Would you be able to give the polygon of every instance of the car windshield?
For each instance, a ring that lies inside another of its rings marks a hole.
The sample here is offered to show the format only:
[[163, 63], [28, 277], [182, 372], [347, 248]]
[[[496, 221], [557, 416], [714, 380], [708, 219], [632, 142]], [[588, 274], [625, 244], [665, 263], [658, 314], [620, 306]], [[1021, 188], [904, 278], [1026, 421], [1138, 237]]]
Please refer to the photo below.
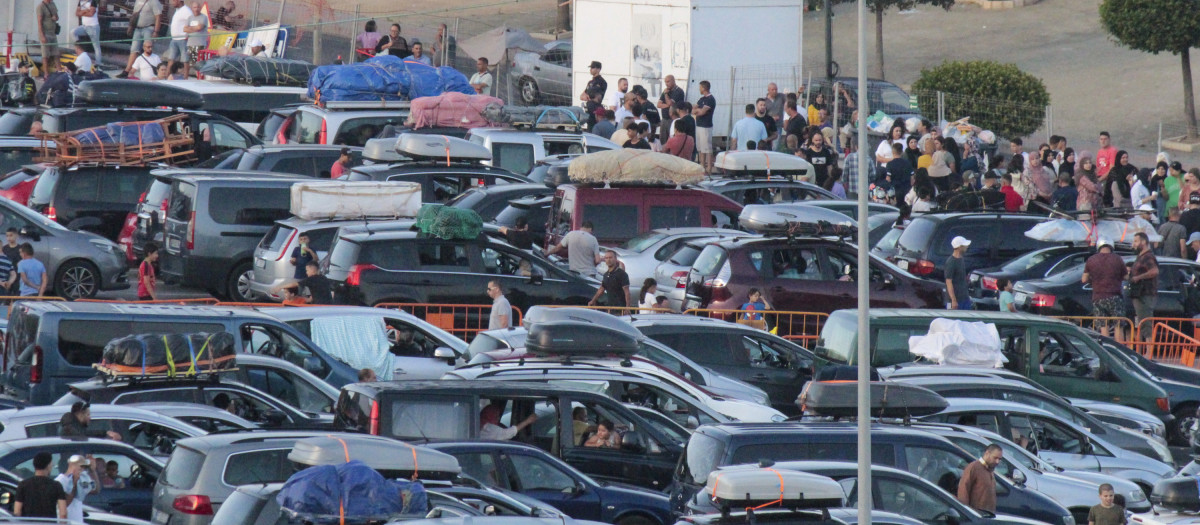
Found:
[[849, 363], [852, 357], [857, 351], [856, 337], [857, 331], [857, 320], [855, 316], [849, 315], [840, 315], [836, 313], [828, 317], [822, 329], [817, 345], [818, 354], [833, 362], [844, 363]]
[[640, 235], [631, 239], [625, 243], [623, 247], [627, 250], [638, 253], [642, 252], [668, 236], [668, 234], [651, 231]]
[[1047, 261], [1058, 253], [1057, 250], [1040, 250], [1023, 255], [1013, 260], [1001, 267], [1002, 272], [1021, 273]]

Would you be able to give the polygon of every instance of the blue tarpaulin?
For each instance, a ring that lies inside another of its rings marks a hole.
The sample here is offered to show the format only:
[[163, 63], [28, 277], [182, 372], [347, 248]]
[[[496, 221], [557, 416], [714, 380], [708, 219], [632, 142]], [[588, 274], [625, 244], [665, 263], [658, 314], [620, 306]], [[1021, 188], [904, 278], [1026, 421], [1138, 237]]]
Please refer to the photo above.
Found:
[[336, 522], [341, 518], [360, 520], [367, 519], [385, 519], [392, 516], [408, 514], [425, 514], [428, 505], [423, 485], [418, 482], [393, 482], [386, 479], [376, 471], [360, 461], [355, 460], [339, 465], [327, 465], [310, 467], [298, 472], [288, 479], [276, 498], [281, 508], [295, 516], [301, 516], [316, 523]]
[[321, 101], [371, 101], [410, 100], [414, 98], [439, 95], [448, 92], [476, 94], [465, 75], [448, 66], [434, 67], [388, 55], [380, 55], [358, 64], [320, 66], [313, 71], [308, 81], [308, 98], [316, 99], [319, 90]]

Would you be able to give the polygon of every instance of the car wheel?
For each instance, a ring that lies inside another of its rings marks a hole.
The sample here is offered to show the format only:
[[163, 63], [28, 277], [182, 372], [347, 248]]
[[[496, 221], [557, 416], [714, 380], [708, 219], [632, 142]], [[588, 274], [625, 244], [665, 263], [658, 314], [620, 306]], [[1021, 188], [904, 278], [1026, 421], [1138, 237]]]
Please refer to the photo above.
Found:
[[655, 521], [640, 515], [634, 515], [621, 518], [615, 522], [615, 525], [657, 525]]
[[57, 295], [68, 300], [91, 298], [98, 292], [101, 278], [98, 269], [92, 264], [85, 261], [71, 261], [59, 268], [54, 282]]
[[1191, 436], [1191, 430], [1197, 419], [1197, 405], [1192, 403], [1186, 403], [1174, 408], [1173, 413], [1175, 420], [1170, 423], [1169, 427], [1168, 436], [1169, 444], [1175, 446], [1190, 446]]
[[533, 106], [540, 103], [540, 91], [537, 83], [532, 77], [524, 76], [518, 80], [519, 98], [520, 105]]
[[226, 295], [232, 302], [254, 302], [258, 295], [251, 291], [250, 284], [252, 277], [253, 267], [251, 261], [245, 261], [237, 265], [230, 275], [227, 281], [228, 283]]

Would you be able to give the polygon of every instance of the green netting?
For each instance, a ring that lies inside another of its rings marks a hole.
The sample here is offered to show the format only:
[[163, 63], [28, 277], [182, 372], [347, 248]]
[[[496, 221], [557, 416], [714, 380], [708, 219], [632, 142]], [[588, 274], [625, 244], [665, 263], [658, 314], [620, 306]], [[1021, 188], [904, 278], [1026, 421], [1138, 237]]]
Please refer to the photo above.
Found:
[[483, 223], [481, 217], [473, 210], [453, 208], [437, 204], [424, 204], [418, 214], [417, 225], [419, 230], [424, 233], [445, 239], [474, 239], [481, 233]]

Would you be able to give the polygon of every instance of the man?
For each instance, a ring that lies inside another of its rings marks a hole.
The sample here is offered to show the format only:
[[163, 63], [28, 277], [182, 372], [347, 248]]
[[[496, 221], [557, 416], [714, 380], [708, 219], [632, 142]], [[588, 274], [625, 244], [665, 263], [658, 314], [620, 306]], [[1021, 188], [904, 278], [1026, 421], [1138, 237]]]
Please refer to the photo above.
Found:
[[585, 102], [585, 108], [589, 113], [593, 113], [598, 106], [595, 100], [598, 96], [602, 101], [607, 89], [607, 82], [601, 75], [602, 64], [598, 61], [592, 61], [589, 66], [589, 71], [592, 77], [587, 83], [584, 91], [580, 94], [579, 100]]
[[[622, 104], [614, 113], [614, 120], [618, 129], [623, 129], [625, 125], [624, 118], [633, 118], [634, 114], [633, 111], [636, 104], [636, 96], [629, 95], [624, 98]], [[639, 114], [641, 110], [640, 107], [638, 107]]]
[[[856, 200], [860, 190], [859, 185], [859, 166], [860, 158], [857, 147], [857, 140], [847, 142], [850, 151], [846, 156], [843, 162], [843, 174], [842, 181], [848, 197], [852, 200]], [[866, 170], [865, 180], [870, 181], [875, 181], [875, 174], [874, 163], [868, 160], [865, 164]], [[788, 101], [793, 102], [792, 106], [795, 107], [794, 101]]]
[[423, 46], [420, 41], [414, 40], [411, 46], [412, 55], [405, 57], [405, 60], [418, 62], [427, 65], [432, 66], [432, 61], [430, 57], [423, 54]]
[[15, 496], [13, 509], [14, 515], [22, 517], [51, 518], [67, 519], [67, 495], [62, 485], [50, 477], [50, 468], [53, 458], [52, 453], [45, 451], [35, 453], [32, 464], [35, 471], [33, 476], [22, 481], [18, 484]]
[[446, 23], [441, 23], [439, 27], [436, 39], [432, 48], [432, 57], [436, 66], [449, 66], [453, 67], [457, 54], [457, 48], [456, 37], [449, 34]]
[[36, 5], [36, 16], [38, 25], [41, 56], [43, 60], [43, 79], [47, 79], [51, 73], [58, 71], [59, 53], [57, 43], [57, 37], [59, 25], [57, 7], [53, 0], [44, 0]]
[[1163, 240], [1158, 245], [1162, 256], [1178, 258], [1183, 256], [1186, 251], [1185, 246], [1185, 240], [1188, 236], [1187, 229], [1179, 222], [1180, 216], [1178, 208], [1174, 206], [1169, 206], [1167, 213], [1167, 221], [1160, 225], [1157, 230]]
[[342, 148], [338, 158], [332, 166], [330, 172], [330, 179], [337, 179], [344, 175], [349, 168], [352, 157], [351, 150], [348, 148]]
[[92, 47], [86, 37], [76, 41], [73, 45], [76, 57], [73, 63], [76, 72], [81, 73], [92, 73], [94, 64], [88, 53], [88, 48]]
[[569, 269], [586, 276], [596, 277], [596, 266], [602, 260], [600, 255], [598, 242], [592, 233], [593, 225], [591, 221], [584, 221], [581, 229], [572, 231], [563, 237], [560, 243], [550, 248], [545, 254], [553, 255], [565, 248], [568, 253]]
[[999, 184], [999, 174], [994, 170], [989, 170], [982, 175], [982, 187], [980, 190], [980, 197], [985, 208], [996, 210], [1005, 208], [1007, 195], [1001, 191]]
[[1102, 181], [1106, 178], [1108, 173], [1115, 164], [1116, 160], [1117, 149], [1111, 145], [1111, 139], [1108, 131], [1101, 131], [1099, 137], [1099, 143], [1100, 147], [1096, 154], [1096, 174]]
[[307, 265], [317, 259], [317, 255], [310, 245], [310, 237], [306, 234], [300, 234], [298, 240], [298, 244], [292, 251], [289, 262], [294, 266], [294, 273], [293, 278], [298, 280], [307, 277]]
[[507, 242], [517, 248], [522, 249], [531, 249], [533, 245], [533, 237], [529, 231], [526, 216], [518, 216], [512, 228], [503, 226], [499, 227], [499, 232], [504, 235]]
[[332, 284], [330, 280], [320, 273], [318, 262], [310, 261], [304, 266], [305, 278], [272, 288], [272, 294], [278, 294], [284, 289], [295, 289], [298, 295], [301, 288], [308, 290], [312, 304], [323, 305], [335, 304], [333, 300]]
[[502, 409], [499, 402], [494, 402], [482, 408], [480, 412], [480, 439], [497, 441], [510, 440], [515, 437], [520, 430], [532, 424], [538, 419], [536, 414], [531, 414], [522, 421], [511, 427], [501, 427], [500, 420], [502, 413]]
[[401, 58], [410, 55], [409, 46], [406, 39], [400, 36], [401, 28], [400, 24], [392, 24], [389, 30], [389, 34], [382, 36], [375, 47], [376, 55], [384, 53]]
[[222, 7], [218, 8], [212, 19], [212, 24], [215, 29], [228, 31], [237, 30], [241, 28], [244, 16], [240, 14], [236, 15], [232, 15], [233, 11], [236, 10], [236, 5], [232, 0], [228, 0]]
[[217, 408], [238, 416], [237, 403], [226, 393], [222, 392], [214, 396], [212, 403]]
[[607, 91], [603, 101], [603, 106], [611, 112], [615, 112], [618, 108], [623, 107], [629, 88], [628, 79], [623, 77], [617, 81], [617, 90]]
[[94, 65], [99, 68], [101, 61], [100, 36], [100, 30], [98, 14], [98, 6], [99, 0], [78, 0], [77, 7], [75, 13], [79, 21], [79, 25], [73, 32], [74, 37], [78, 41], [86, 39], [91, 43]]
[[19, 238], [19, 231], [14, 227], [10, 227], [5, 233], [5, 244], [0, 249], [4, 257], [9, 260], [14, 270], [11, 276], [5, 283], [5, 287], [7, 295], [16, 295], [20, 292], [17, 286], [17, 280], [16, 267], [22, 259], [20, 252], [20, 246], [17, 242]]
[[804, 131], [807, 127], [807, 122], [804, 117], [798, 110], [798, 102], [791, 100], [785, 102], [784, 110], [788, 118], [786, 122], [784, 136], [784, 138], [792, 136], [796, 137], [797, 144], [802, 144], [804, 140], [801, 140]]
[[[765, 125], [755, 117], [755, 113], [756, 109], [754, 104], [747, 104], [745, 107], [745, 116], [734, 124], [730, 137], [729, 151], [740, 150], [755, 149], [758, 143], [767, 139], [768, 135]], [[748, 146], [753, 143], [755, 146]]]
[[62, 487], [66, 494], [66, 519], [73, 523], [84, 523], [84, 501], [88, 495], [100, 493], [100, 487], [96, 480], [100, 477], [97, 475], [90, 455], [71, 455], [68, 461], [68, 469], [55, 479]]
[[488, 330], [495, 330], [507, 328], [511, 326], [510, 322], [512, 309], [510, 304], [504, 295], [504, 292], [498, 280], [490, 280], [487, 285], [487, 294], [493, 301], [489, 321]]
[[470, 85], [474, 88], [477, 94], [487, 95], [491, 95], [492, 91], [493, 78], [488, 70], [489, 62], [486, 57], [481, 57], [477, 59], [477, 70], [472, 76], [469, 81]]
[[[895, 190], [898, 196], [902, 196], [907, 195], [912, 186], [912, 177], [914, 173], [914, 168], [908, 158], [904, 153], [903, 146], [900, 142], [892, 143], [892, 158], [885, 166], [885, 180], [890, 183]], [[857, 144], [856, 140], [850, 143]]]
[[19, 277], [21, 282], [19, 291], [21, 296], [44, 296], [47, 283], [45, 266], [42, 262], [34, 258], [34, 248], [28, 243], [23, 243], [20, 248], [22, 260], [17, 265]]
[[143, 53], [137, 56], [130, 67], [136, 78], [146, 81], [151, 81], [155, 79], [157, 75], [156, 69], [162, 61], [160, 57], [153, 52], [153, 42], [146, 39], [142, 45]]
[[[157, 55], [153, 55], [153, 38], [157, 37], [157, 31], [162, 17], [162, 7], [159, 0], [136, 0], [133, 9], [127, 33], [131, 38], [129, 59], [122, 76], [126, 77], [135, 72], [135, 61], [141, 61], [140, 57], [152, 55], [157, 59]], [[156, 62], [150, 69], [149, 75], [138, 75], [143, 80], [149, 80], [155, 77]], [[145, 73], [139, 67], [138, 72]], [[150, 49], [147, 53], [147, 45]]]
[[[1157, 259], [1153, 252], [1147, 235], [1143, 232], [1134, 233], [1133, 247], [1138, 255], [1130, 270], [1129, 276], [1130, 284], [1130, 293], [1138, 325], [1146, 319], [1154, 316], [1154, 311], [1157, 295], [1159, 269]], [[1143, 334], [1143, 339], [1149, 338], [1150, 330]]]
[[668, 139], [670, 134], [670, 123], [672, 119], [672, 112], [675, 105], [685, 101], [685, 93], [676, 83], [674, 75], [668, 75], [664, 77], [664, 89], [660, 96], [656, 105], [660, 112], [659, 137], [661, 142], [665, 143]]
[[971, 310], [971, 302], [967, 286], [967, 269], [965, 263], [964, 256], [972, 241], [957, 235], [951, 242], [953, 252], [947, 260], [944, 270], [947, 293], [950, 299], [950, 310]]
[[710, 92], [710, 82], [703, 79], [699, 84], [700, 96], [692, 113], [696, 120], [696, 138], [699, 163], [703, 166], [706, 174], [711, 173], [713, 157], [712, 141], [713, 121], [713, 113], [716, 105], [715, 98]]
[[[824, 187], [827, 178], [832, 167], [836, 167], [837, 163], [837, 154], [825, 145], [824, 141], [825, 137], [820, 133], [816, 133], [810, 139], [809, 145], [799, 151], [813, 166], [815, 184]], [[769, 116], [766, 119], [771, 120]], [[760, 103], [760, 107], [764, 104]], [[758, 120], [762, 121], [762, 117]]]
[[613, 120], [613, 116], [611, 112], [604, 108], [598, 108], [595, 113], [597, 122], [590, 132], [601, 137], [610, 137], [616, 130], [616, 126]]
[[1188, 209], [1181, 213], [1179, 221], [1186, 229], [1189, 235], [1193, 233], [1200, 232], [1200, 192], [1192, 192], [1188, 197]]
[[168, 48], [164, 55], [168, 62], [168, 68], [173, 67], [176, 62], [185, 64], [185, 72], [187, 68], [187, 34], [185, 30], [188, 21], [194, 14], [191, 8], [186, 5], [183, 0], [173, 0], [171, 4], [174, 9], [169, 28], [171, 39], [168, 44]]
[[193, 15], [187, 19], [187, 24], [184, 28], [184, 32], [188, 34], [187, 45], [187, 54], [185, 60], [184, 73], [185, 79], [190, 73], [190, 65], [198, 61], [200, 51], [208, 47], [209, 41], [208, 27], [210, 22], [208, 16], [202, 12], [202, 2], [198, 0], [191, 0], [190, 5]]
[[661, 117], [654, 103], [648, 101], [648, 93], [646, 89], [639, 85], [635, 85], [632, 92], [637, 99], [637, 104], [641, 106], [643, 118], [647, 121], [651, 130], [657, 129], [661, 123]]
[[[4, 90], [0, 95], [0, 104], [19, 107], [35, 105], [35, 95], [37, 91], [36, 83], [30, 75], [31, 64], [25, 60], [18, 63], [18, 75], [5, 83]], [[30, 135], [36, 137], [31, 126]]]
[[263, 43], [258, 39], [252, 39], [248, 46], [248, 55], [253, 57], [262, 58], [268, 58], [269, 56]]
[[762, 122], [767, 132], [766, 145], [766, 149], [773, 149], [773, 145], [775, 141], [779, 136], [778, 127], [774, 118], [767, 114], [767, 101], [763, 98], [758, 98], [755, 104], [755, 118]]
[[91, 422], [90, 405], [83, 401], [78, 401], [72, 404], [70, 411], [64, 414], [60, 420], [59, 437], [106, 437], [117, 441], [121, 441], [121, 435], [111, 430], [104, 431], [96, 430], [90, 430], [89, 426]]
[[377, 376], [373, 369], [368, 368], [364, 368], [358, 371], [358, 382], [377, 382]]
[[1200, 263], [1200, 231], [1189, 235], [1187, 241], [1186, 250], [1183, 255], [1185, 259], [1194, 260]]
[[603, 256], [607, 269], [603, 276], [601, 286], [587, 305], [594, 306], [598, 304], [601, 294], [605, 296], [604, 305], [610, 307], [627, 307], [632, 304], [630, 294], [630, 284], [628, 275], [620, 263], [614, 251], [608, 249]]
[[[1122, 295], [1122, 284], [1127, 274], [1127, 269], [1121, 256], [1114, 253], [1112, 241], [1101, 237], [1098, 242], [1098, 252], [1087, 259], [1082, 277], [1082, 283], [1092, 283], [1092, 316], [1099, 318], [1114, 317], [1124, 317], [1124, 301]], [[1099, 328], [1100, 333], [1106, 336], [1110, 335], [1109, 323], [1101, 322]], [[1115, 338], [1123, 341], [1121, 324], [1117, 324]]]
[[965, 468], [959, 483], [957, 493], [957, 499], [964, 504], [976, 509], [987, 511], [992, 513], [996, 513], [996, 484], [994, 476], [994, 470], [1002, 458], [1003, 452], [1000, 446], [995, 444], [990, 444], [985, 450], [982, 457]]
[[1023, 141], [1019, 137], [1010, 140], [1010, 152], [1012, 156], [1021, 155], [1023, 158], [1023, 166], [1027, 166], [1029, 162], [1029, 153], [1024, 151], [1023, 150]]
[[771, 116], [776, 122], [778, 128], [784, 128], [784, 123], [783, 117], [785, 110], [785, 105], [787, 101], [787, 97], [778, 91], [776, 83], [769, 83], [767, 87], [767, 93], [764, 98], [767, 103], [767, 114]]

